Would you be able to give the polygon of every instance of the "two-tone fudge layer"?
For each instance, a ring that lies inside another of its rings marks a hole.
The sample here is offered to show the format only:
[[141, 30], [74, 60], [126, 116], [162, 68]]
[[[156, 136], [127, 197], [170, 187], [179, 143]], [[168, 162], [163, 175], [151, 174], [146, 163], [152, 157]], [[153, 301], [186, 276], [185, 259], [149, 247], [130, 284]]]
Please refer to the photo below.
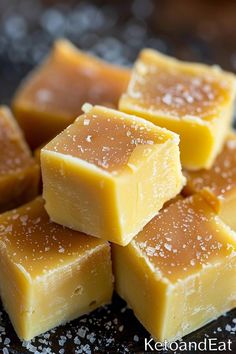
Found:
[[183, 62], [161, 54], [153, 50], [146, 49], [142, 51], [134, 66], [130, 82], [126, 93], [122, 95], [119, 106], [122, 111], [142, 116], [156, 124], [176, 132], [180, 135], [180, 141], [181, 161], [185, 168], [194, 170], [211, 167], [215, 158], [222, 148], [226, 134], [230, 126], [232, 119], [232, 112], [236, 89], [235, 75], [227, 73], [216, 67], [212, 67], [200, 64]]
[[1, 106], [0, 109], [0, 144], [1, 148], [0, 157], [0, 212], [13, 208], [34, 198], [38, 194], [39, 172], [39, 167], [32, 156], [30, 150], [25, 141], [21, 131], [11, 113], [7, 107]]
[[113, 285], [109, 243], [65, 228], [51, 222], [44, 208], [43, 198], [39, 197], [33, 201], [19, 208], [0, 215], [0, 291], [3, 304], [19, 337], [23, 339], [28, 340], [41, 333], [91, 311], [101, 305], [110, 302], [113, 289]]
[[236, 306], [236, 235], [229, 227], [225, 225], [201, 195], [195, 194], [194, 196], [179, 200], [161, 211], [131, 242], [128, 246], [124, 247], [113, 245], [113, 264], [116, 282], [116, 289], [118, 293], [128, 304], [133, 310], [137, 317], [154, 338], [160, 341], [177, 339], [197, 329]]
[[34, 148], [50, 140], [70, 124], [81, 113], [81, 106], [86, 102], [107, 105], [116, 108], [118, 104], [119, 96], [126, 90], [130, 75], [129, 70], [105, 62], [80, 51], [69, 42], [65, 40], [58, 40], [48, 57], [43, 64], [34, 70], [19, 88], [13, 101], [13, 106], [14, 112], [19, 123], [23, 129], [27, 140], [32, 148]]
[[145, 120], [110, 109], [98, 106], [89, 107], [88, 111], [42, 149], [41, 156], [41, 161], [43, 181], [43, 194], [46, 201], [46, 209], [52, 220], [68, 227], [123, 245], [127, 244], [158, 212], [166, 201], [176, 196], [180, 191], [185, 181], [181, 169], [177, 135], [164, 129], [160, 128]]

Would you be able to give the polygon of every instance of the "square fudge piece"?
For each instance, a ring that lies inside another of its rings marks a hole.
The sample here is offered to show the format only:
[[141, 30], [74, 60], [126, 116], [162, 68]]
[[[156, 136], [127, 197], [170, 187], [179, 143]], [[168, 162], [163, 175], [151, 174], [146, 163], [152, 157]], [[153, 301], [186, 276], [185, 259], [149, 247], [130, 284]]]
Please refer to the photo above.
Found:
[[80, 51], [69, 42], [65, 40], [58, 40], [48, 57], [39, 67], [34, 70], [22, 84], [18, 90], [13, 101], [13, 107], [15, 115], [18, 121], [25, 133], [26, 138], [31, 147], [34, 148], [51, 139], [73, 122], [76, 117], [81, 113], [81, 106], [86, 102], [107, 105], [116, 108], [121, 94], [126, 90], [130, 76], [130, 72], [128, 69], [116, 66], [88, 55]]
[[52, 220], [73, 229], [123, 245], [127, 244], [144, 226], [148, 222], [156, 215], [165, 202], [178, 194], [182, 187], [185, 180], [182, 174], [179, 156], [178, 139], [177, 135], [164, 129], [160, 128], [145, 120], [110, 109], [98, 106], [92, 107], [88, 106], [87, 113], [79, 117], [75, 122], [43, 148], [41, 152], [41, 162], [43, 182], [43, 194], [46, 201], [46, 209]]
[[28, 340], [52, 328], [93, 310], [103, 304], [110, 302], [113, 289], [110, 253], [110, 245], [106, 242], [65, 228], [50, 221], [44, 207], [43, 199], [39, 197], [33, 201], [19, 208], [0, 215], [0, 288], [3, 304], [10, 317], [17, 334], [21, 339]]
[[134, 67], [130, 82], [127, 91], [121, 98], [119, 107], [122, 111], [142, 116], [156, 124], [176, 132], [180, 135], [180, 141], [181, 161], [184, 166], [189, 169], [194, 170], [211, 167], [217, 154], [221, 151], [225, 136], [229, 128], [232, 118], [232, 112], [236, 89], [235, 75], [224, 72], [217, 67], [211, 67], [204, 65], [182, 62], [161, 54], [153, 50], [146, 49], [142, 51]]
[[179, 200], [160, 212], [131, 242], [128, 246], [124, 247], [113, 245], [112, 253], [117, 292], [128, 304], [133, 310], [138, 319], [151, 334], [153, 338], [162, 341], [166, 340], [171, 341], [180, 338], [197, 329], [236, 306], [236, 234], [221, 221], [201, 195], [197, 194], [184, 200]]
[[231, 132], [227, 137], [222, 151], [215, 160], [214, 164], [210, 170], [188, 171], [184, 171], [187, 178], [187, 184], [183, 191], [184, 195], [190, 195], [205, 189], [211, 192], [212, 196], [216, 198], [216, 205], [219, 210], [219, 214], [223, 221], [236, 231], [236, 219], [235, 215], [236, 205], [236, 133]]
[[2, 212], [20, 205], [34, 198], [38, 194], [39, 174], [39, 167], [32, 156], [29, 148], [25, 142], [21, 131], [11, 113], [8, 107], [0, 106], [0, 144], [1, 148], [0, 159], [0, 212]]

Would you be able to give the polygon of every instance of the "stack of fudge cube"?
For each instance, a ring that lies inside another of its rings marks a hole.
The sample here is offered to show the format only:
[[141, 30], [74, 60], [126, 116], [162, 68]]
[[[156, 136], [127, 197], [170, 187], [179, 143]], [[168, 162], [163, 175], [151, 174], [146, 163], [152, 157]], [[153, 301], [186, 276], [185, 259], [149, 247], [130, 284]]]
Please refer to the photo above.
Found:
[[178, 339], [208, 323], [236, 306], [236, 153], [236, 135], [232, 128], [234, 102], [236, 91], [235, 75], [222, 71], [219, 67], [178, 61], [149, 49], [143, 49], [131, 70], [112, 65], [81, 52], [66, 40], [58, 40], [47, 59], [23, 81], [14, 98], [12, 106], [14, 115], [5, 107], [0, 108], [0, 136], [2, 152], [0, 156], [0, 286], [1, 299], [19, 337], [26, 340], [110, 302], [114, 288], [133, 310], [137, 318], [157, 341]]

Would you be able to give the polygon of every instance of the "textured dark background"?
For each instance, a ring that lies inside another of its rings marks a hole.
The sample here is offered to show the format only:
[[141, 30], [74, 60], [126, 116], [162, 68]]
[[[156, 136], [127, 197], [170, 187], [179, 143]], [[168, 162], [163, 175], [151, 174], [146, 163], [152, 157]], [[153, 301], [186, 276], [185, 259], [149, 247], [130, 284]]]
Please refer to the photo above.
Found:
[[[131, 65], [142, 47], [152, 47], [181, 59], [199, 61], [220, 65], [225, 69], [236, 71], [236, 2], [215, 0], [170, 0], [160, 1], [156, 0], [112, 1], [74, 1], [4, 0], [0, 0], [0, 103], [10, 103], [12, 95], [20, 81], [47, 53], [54, 40], [59, 37], [67, 37], [80, 47], [109, 61], [124, 65]], [[112, 305], [91, 314], [39, 337], [31, 343], [21, 343], [17, 338], [5, 312], [0, 313], [0, 351], [5, 354], [10, 353], [57, 353], [61, 354], [84, 353], [141, 353], [144, 349], [144, 338], [149, 336], [133, 315], [131, 310], [126, 309], [124, 302], [115, 296]], [[201, 341], [208, 337], [235, 341], [232, 348], [236, 353], [236, 311], [232, 312], [187, 337], [186, 340]]]

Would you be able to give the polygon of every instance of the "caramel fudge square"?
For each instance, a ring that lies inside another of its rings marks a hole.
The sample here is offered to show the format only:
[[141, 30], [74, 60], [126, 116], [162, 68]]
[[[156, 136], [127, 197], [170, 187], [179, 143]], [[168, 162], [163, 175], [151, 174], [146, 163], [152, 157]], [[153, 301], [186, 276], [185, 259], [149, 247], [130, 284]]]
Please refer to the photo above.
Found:
[[43, 181], [43, 193], [46, 203], [45, 207], [52, 220], [73, 229], [123, 245], [127, 244], [158, 212], [166, 201], [176, 196], [182, 188], [185, 181], [181, 169], [178, 144], [179, 140], [177, 135], [140, 118], [122, 113], [118, 111], [98, 106], [93, 107], [85, 105], [86, 113], [81, 116], [70, 126], [44, 147], [41, 151], [41, 162]]
[[223, 71], [219, 68], [215, 66], [209, 66], [201, 64], [184, 62], [177, 60], [150, 49], [145, 49], [141, 53], [133, 68], [130, 82], [127, 91], [122, 95], [119, 105], [120, 110], [132, 114], [141, 116], [160, 126], [164, 127], [177, 133], [180, 135], [180, 141], [181, 161], [184, 167], [188, 169], [195, 170], [202, 168], [210, 168], [219, 152], [221, 151], [225, 137], [229, 129], [233, 115], [232, 113], [236, 90], [236, 81], [234, 75]]
[[25, 141], [22, 133], [17, 123], [8, 108], [4, 106], [0, 106], [0, 144], [1, 148], [0, 157], [0, 212], [2, 212], [20, 205], [34, 198], [38, 194], [39, 174], [39, 166], [33, 158], [30, 150]]
[[216, 198], [216, 205], [219, 210], [219, 214], [225, 223], [235, 230], [236, 230], [236, 219], [235, 215], [236, 207], [236, 135], [233, 131], [228, 134], [222, 152], [217, 157], [211, 169], [207, 170], [203, 169], [198, 171], [184, 171], [187, 178], [187, 183], [183, 191], [184, 195], [190, 195], [205, 189], [211, 192], [212, 196]]
[[116, 283], [116, 290], [132, 309], [139, 320], [150, 333], [153, 338], [159, 341], [171, 341], [181, 338], [189, 333], [198, 329], [236, 306], [236, 234], [227, 226], [221, 220], [213, 211], [210, 206], [201, 195], [195, 194], [194, 196], [178, 201], [162, 211], [146, 225], [144, 229], [124, 248], [117, 245], [112, 245], [113, 265]]
[[20, 339], [28, 340], [54, 327], [69, 321], [93, 310], [99, 306], [110, 302], [113, 289], [113, 278], [111, 268], [110, 245], [105, 241], [67, 229], [51, 222], [44, 208], [43, 198], [39, 197], [31, 202], [19, 208], [0, 215], [0, 291], [3, 304]]
[[15, 115], [20, 125], [24, 131], [27, 141], [33, 149], [44, 143], [46, 143], [74, 121], [77, 116], [82, 113], [81, 106], [86, 102], [117, 108], [120, 95], [126, 90], [130, 76], [130, 72], [128, 69], [113, 65], [85, 53], [79, 50], [66, 40], [57, 40], [52, 50], [47, 59], [27, 77], [17, 91], [13, 101], [13, 107]]

